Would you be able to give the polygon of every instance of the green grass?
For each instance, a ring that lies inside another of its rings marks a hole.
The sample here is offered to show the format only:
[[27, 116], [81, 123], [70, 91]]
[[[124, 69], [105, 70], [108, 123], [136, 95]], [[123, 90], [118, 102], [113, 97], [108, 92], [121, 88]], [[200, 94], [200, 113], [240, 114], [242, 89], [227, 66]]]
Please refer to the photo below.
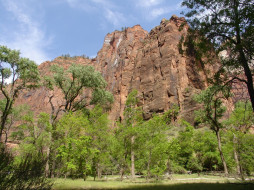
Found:
[[119, 180], [118, 176], [110, 176], [106, 179], [99, 180], [93, 181], [93, 179], [89, 178], [85, 181], [82, 179], [74, 179], [76, 180], [68, 179], [62, 179], [60, 178], [56, 179], [55, 183], [53, 187], [54, 190], [70, 190], [93, 189], [149, 189], [147, 190], [157, 189], [184, 190], [188, 189], [193, 190], [202, 190], [200, 189], [211, 190], [254, 190], [254, 184], [248, 183], [240, 183], [236, 180], [215, 176], [199, 176], [195, 174], [190, 175], [173, 175], [172, 180], [164, 180], [158, 181], [148, 182], [143, 178], [139, 178], [132, 182], [129, 178], [122, 181]]

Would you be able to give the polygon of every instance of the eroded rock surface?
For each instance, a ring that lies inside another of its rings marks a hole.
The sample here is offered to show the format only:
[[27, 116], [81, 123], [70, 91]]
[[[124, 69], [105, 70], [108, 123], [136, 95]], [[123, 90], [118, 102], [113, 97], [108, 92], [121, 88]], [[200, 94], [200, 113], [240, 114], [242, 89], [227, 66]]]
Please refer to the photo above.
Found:
[[[106, 35], [102, 48], [94, 59], [88, 59], [80, 57], [72, 58], [65, 58], [61, 57], [57, 58], [51, 62], [44, 62], [39, 67], [42, 75], [49, 74], [49, 67], [53, 64], [60, 64], [67, 68], [69, 63], [82, 64], [90, 64], [100, 71], [108, 83], [107, 89], [112, 92], [115, 100], [110, 111], [110, 119], [115, 120], [122, 119], [127, 96], [133, 89], [137, 89], [139, 93], [139, 104], [143, 109], [145, 119], [149, 119], [153, 113], [161, 113], [169, 109], [176, 103], [180, 108], [181, 116], [193, 123], [193, 111], [198, 107], [192, 99], [193, 95], [206, 87], [206, 73], [199, 64], [194, 61], [194, 58], [181, 55], [178, 48], [179, 41], [182, 35], [187, 35], [187, 26], [181, 27], [186, 20], [173, 15], [169, 20], [163, 18], [159, 26], [152, 29], [149, 33], [143, 29], [139, 24], [131, 28], [127, 28], [122, 31], [116, 31]], [[48, 102], [48, 92], [43, 88], [22, 93], [17, 103], [28, 103], [36, 112], [45, 111], [50, 112], [50, 106]], [[58, 104], [62, 97], [60, 91], [55, 91], [54, 103]]]

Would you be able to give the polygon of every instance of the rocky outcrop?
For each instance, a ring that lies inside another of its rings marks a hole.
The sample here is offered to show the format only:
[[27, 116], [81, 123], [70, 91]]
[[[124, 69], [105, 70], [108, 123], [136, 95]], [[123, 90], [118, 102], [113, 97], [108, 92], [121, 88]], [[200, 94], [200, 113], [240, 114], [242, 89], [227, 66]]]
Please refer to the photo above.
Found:
[[187, 35], [187, 25], [182, 28], [182, 24], [186, 22], [184, 18], [172, 16], [170, 20], [163, 19], [160, 24], [148, 33], [142, 29], [139, 25], [127, 29], [121, 32], [117, 31], [107, 35], [105, 38], [103, 48], [100, 50], [96, 59], [97, 63], [95, 65], [97, 69], [101, 71], [108, 83], [108, 88], [114, 95], [115, 101], [110, 114], [111, 119], [123, 118], [123, 113], [127, 96], [133, 89], [137, 89], [139, 93], [139, 104], [143, 109], [145, 119], [149, 119], [153, 113], [163, 112], [171, 108], [175, 103], [179, 106], [183, 117], [189, 121], [193, 121], [193, 110], [197, 108], [192, 99], [193, 95], [206, 86], [206, 76], [201, 66], [196, 63], [193, 58], [184, 56], [179, 53], [178, 45], [182, 35]]
[[[193, 121], [193, 111], [198, 107], [192, 99], [193, 95], [206, 87], [206, 74], [202, 67], [192, 57], [188, 57], [179, 53], [178, 45], [182, 35], [187, 35], [187, 24], [182, 28], [182, 24], [186, 22], [183, 17], [172, 16], [169, 20], [163, 19], [159, 25], [152, 29], [149, 33], [143, 29], [139, 24], [131, 28], [126, 28], [122, 31], [116, 31], [106, 35], [102, 48], [94, 59], [88, 59], [80, 57], [70, 58], [59, 57], [51, 62], [44, 62], [39, 67], [42, 75], [49, 74], [49, 67], [53, 64], [59, 64], [67, 68], [69, 63], [86, 64], [92, 64], [97, 70], [101, 72], [108, 84], [108, 90], [112, 92], [115, 100], [109, 113], [110, 119], [115, 120], [122, 119], [127, 95], [134, 89], [138, 90], [139, 94], [139, 104], [143, 109], [145, 119], [149, 119], [153, 113], [161, 113], [169, 109], [176, 103], [180, 108], [181, 116], [191, 122]], [[22, 93], [17, 103], [28, 103], [35, 111], [50, 111], [50, 106], [48, 102], [47, 92], [42, 88]], [[60, 92], [56, 91], [54, 103], [57, 103], [62, 97]]]

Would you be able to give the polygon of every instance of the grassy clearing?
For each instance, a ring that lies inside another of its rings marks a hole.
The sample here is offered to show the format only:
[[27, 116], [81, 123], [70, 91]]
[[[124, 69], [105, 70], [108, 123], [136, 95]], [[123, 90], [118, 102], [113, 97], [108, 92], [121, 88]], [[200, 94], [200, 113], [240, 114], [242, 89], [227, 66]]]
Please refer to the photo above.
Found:
[[254, 190], [254, 184], [247, 183], [249, 184], [240, 183], [234, 179], [230, 179], [216, 176], [199, 176], [195, 174], [190, 175], [173, 175], [171, 180], [152, 181], [148, 182], [143, 178], [137, 178], [133, 183], [130, 179], [126, 179], [123, 181], [119, 180], [118, 176], [110, 176], [105, 179], [93, 181], [93, 179], [89, 178], [85, 181], [82, 179], [74, 179], [76, 180], [68, 179], [56, 179], [55, 184], [53, 188], [55, 190], [60, 190], [95, 189], [149, 189], [156, 189], [160, 190], [160, 189], [183, 190], [187, 189], [194, 190], [199, 190], [203, 189], [208, 190], [224, 190], [228, 189], [237, 190]]

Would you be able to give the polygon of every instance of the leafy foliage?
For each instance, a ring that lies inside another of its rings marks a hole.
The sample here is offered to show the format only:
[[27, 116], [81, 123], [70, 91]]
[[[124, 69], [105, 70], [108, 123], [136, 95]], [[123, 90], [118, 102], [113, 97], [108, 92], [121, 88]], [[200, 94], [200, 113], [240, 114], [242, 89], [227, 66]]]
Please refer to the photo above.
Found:
[[51, 189], [51, 188], [53, 184], [52, 182], [44, 177], [44, 166], [43, 168], [44, 163], [43, 160], [37, 159], [36, 161], [31, 155], [27, 155], [24, 159], [19, 161], [20, 162], [15, 161], [12, 155], [5, 148], [1, 147], [0, 158], [0, 188], [3, 189], [9, 190], [16, 189], [46, 189], [44, 190]]
[[209, 124], [210, 128], [214, 131], [219, 131], [223, 126], [220, 120], [223, 116], [226, 110], [225, 106], [223, 104], [223, 100], [227, 100], [230, 96], [230, 93], [228, 88], [224, 86], [222, 86], [216, 85], [218, 86], [213, 86], [209, 87], [205, 90], [195, 97], [195, 100], [200, 103], [203, 103], [203, 109], [200, 110], [196, 112], [196, 121], [199, 123], [204, 123]]
[[228, 121], [226, 121], [226, 125], [227, 124], [231, 126], [237, 130], [239, 130], [245, 132], [249, 130], [250, 128], [254, 123], [254, 116], [252, 110], [252, 108], [250, 102], [244, 102], [240, 101], [236, 103], [235, 108], [230, 117]]
[[64, 103], [56, 110], [54, 110], [55, 114], [54, 119], [56, 119], [60, 111], [70, 112], [74, 112], [85, 108], [90, 105], [100, 104], [104, 106], [105, 108], [109, 108], [110, 105], [113, 101], [113, 97], [111, 93], [105, 90], [106, 85], [105, 81], [99, 72], [95, 71], [92, 66], [85, 66], [74, 64], [72, 64], [67, 70], [57, 65], [52, 65], [53, 78], [46, 75], [44, 82], [48, 89], [52, 90], [56, 87], [59, 88], [64, 96]]
[[[254, 51], [253, 47], [254, 37], [253, 33], [254, 13], [254, 4], [252, 0], [236, 0], [232, 1], [226, 0], [184, 0], [181, 6], [186, 6], [188, 11], [184, 15], [189, 18], [189, 22], [191, 26], [190, 31], [190, 35], [188, 36], [186, 41], [193, 45], [192, 48], [199, 59], [202, 57], [207, 59], [207, 56], [212, 55], [210, 61], [206, 61], [212, 64], [219, 58], [222, 65], [215, 77], [225, 78], [221, 81], [225, 83], [237, 80], [247, 85], [249, 96], [251, 100], [253, 111], [254, 109], [254, 101], [253, 72], [253, 57]], [[241, 77], [240, 73], [244, 73], [245, 77]], [[209, 53], [212, 49], [214, 53]]]
[[2, 95], [3, 93], [4, 101], [3, 100], [4, 105], [2, 111], [0, 123], [1, 124], [0, 135], [0, 139], [2, 142], [2, 134], [4, 129], [5, 129], [8, 118], [11, 113], [14, 103], [17, 97], [19, 92], [24, 89], [37, 87], [39, 79], [39, 74], [36, 63], [32, 61], [27, 58], [20, 58], [20, 52], [16, 50], [12, 50], [4, 46], [0, 46], [0, 88]]

